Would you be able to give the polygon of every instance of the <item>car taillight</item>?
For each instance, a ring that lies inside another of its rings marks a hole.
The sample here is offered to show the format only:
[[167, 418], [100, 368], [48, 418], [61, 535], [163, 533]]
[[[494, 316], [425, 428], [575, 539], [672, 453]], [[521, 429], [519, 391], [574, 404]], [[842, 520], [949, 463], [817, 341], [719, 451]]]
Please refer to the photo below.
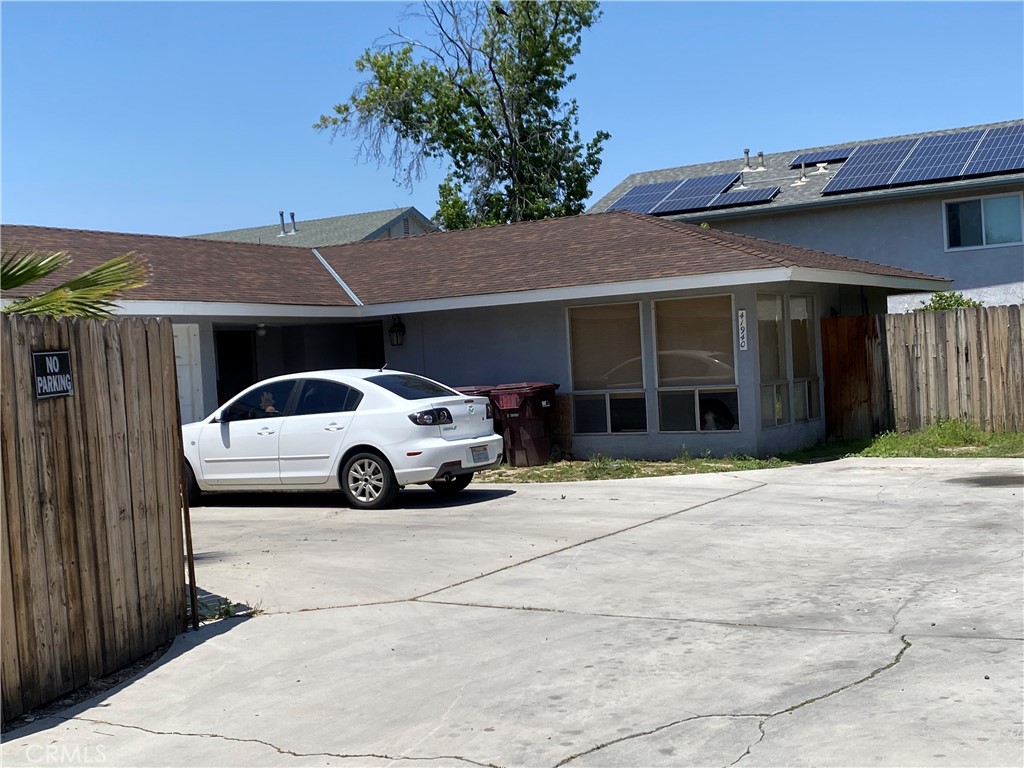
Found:
[[435, 408], [410, 414], [409, 418], [414, 424], [421, 425], [432, 425], [449, 424], [453, 422], [452, 416], [449, 410], [445, 408]]

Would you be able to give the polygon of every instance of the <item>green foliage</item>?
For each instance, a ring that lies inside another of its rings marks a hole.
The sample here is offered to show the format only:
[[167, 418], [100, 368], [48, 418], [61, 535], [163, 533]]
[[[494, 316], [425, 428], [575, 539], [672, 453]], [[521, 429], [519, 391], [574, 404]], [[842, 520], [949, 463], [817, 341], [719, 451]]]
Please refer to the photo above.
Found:
[[[32, 296], [14, 300], [0, 311], [8, 313], [53, 315], [57, 317], [72, 316], [91, 318], [108, 318], [116, 307], [115, 302], [125, 291], [148, 284], [149, 269], [145, 262], [132, 253], [126, 253], [102, 263], [59, 285]], [[0, 290], [8, 291], [38, 282], [71, 264], [71, 258], [64, 252], [48, 253], [13, 251], [5, 249], [0, 262]]]
[[487, 3], [446, 0], [424, 3], [422, 13], [408, 15], [426, 22], [428, 35], [417, 40], [392, 30], [392, 41], [365, 51], [355, 67], [368, 76], [344, 103], [335, 105], [331, 114], [321, 116], [314, 128], [361, 138], [360, 157], [393, 166], [396, 181], [408, 186], [422, 175], [426, 162], [440, 160], [449, 163], [449, 175], [439, 186], [437, 219], [447, 230], [583, 213], [591, 182], [599, 170], [602, 144], [610, 135], [601, 130], [585, 144], [578, 130], [578, 107], [575, 99], [563, 100], [559, 94], [576, 76], [567, 70], [580, 50], [582, 32], [597, 21], [601, 14], [594, 0], [537, 1], [495, 0]]
[[983, 306], [982, 302], [971, 299], [958, 292], [952, 291], [940, 291], [932, 294], [928, 302], [920, 302], [922, 306], [914, 310], [915, 312], [934, 311], [939, 311], [963, 308], [974, 308]]
[[904, 434], [889, 432], [879, 436], [858, 455], [877, 457], [912, 457], [935, 458], [955, 456], [986, 457], [1024, 457], [1024, 433], [995, 433], [987, 432], [974, 425], [957, 420], [943, 420], [917, 432]]

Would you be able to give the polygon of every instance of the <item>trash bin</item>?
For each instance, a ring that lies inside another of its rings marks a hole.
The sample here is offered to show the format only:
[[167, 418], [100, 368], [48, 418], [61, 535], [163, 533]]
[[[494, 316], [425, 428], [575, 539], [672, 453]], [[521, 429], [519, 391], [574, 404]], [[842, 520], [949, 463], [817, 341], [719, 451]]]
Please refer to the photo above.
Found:
[[502, 418], [506, 460], [512, 466], [538, 466], [547, 463], [551, 454], [552, 432], [552, 415], [554, 411], [556, 384], [543, 382], [523, 382], [500, 385], [492, 389], [490, 396]]
[[500, 412], [491, 394], [495, 387], [491, 385], [471, 385], [454, 387], [458, 392], [472, 396], [481, 396], [488, 397], [491, 401], [493, 416], [494, 430], [496, 434], [503, 434], [503, 423]]

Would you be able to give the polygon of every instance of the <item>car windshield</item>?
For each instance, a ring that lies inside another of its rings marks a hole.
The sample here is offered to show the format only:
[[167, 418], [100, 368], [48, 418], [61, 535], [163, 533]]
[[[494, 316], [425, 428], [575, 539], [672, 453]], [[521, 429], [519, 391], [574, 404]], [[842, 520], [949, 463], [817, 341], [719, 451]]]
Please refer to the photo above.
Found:
[[379, 376], [369, 377], [367, 380], [407, 400], [418, 400], [433, 397], [459, 395], [460, 393], [434, 382], [415, 375], [407, 374], [384, 374]]

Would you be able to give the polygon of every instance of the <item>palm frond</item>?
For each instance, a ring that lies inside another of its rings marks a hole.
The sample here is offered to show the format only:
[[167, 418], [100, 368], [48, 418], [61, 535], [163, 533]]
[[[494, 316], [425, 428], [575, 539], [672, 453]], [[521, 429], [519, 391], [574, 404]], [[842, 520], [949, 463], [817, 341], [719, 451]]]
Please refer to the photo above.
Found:
[[11, 250], [4, 248], [2, 254], [2, 262], [0, 262], [0, 290], [5, 291], [14, 289], [37, 281], [46, 277], [69, 264], [70, 260], [66, 252], [42, 253], [33, 251], [25, 252], [20, 249]]
[[[134, 253], [126, 253], [98, 265], [56, 287], [35, 296], [13, 302], [2, 310], [6, 312], [97, 318], [106, 318], [111, 316], [116, 308], [116, 300], [125, 291], [146, 285], [149, 277], [149, 266]], [[70, 261], [63, 255], [65, 265]], [[6, 289], [6, 274], [4, 285]]]

